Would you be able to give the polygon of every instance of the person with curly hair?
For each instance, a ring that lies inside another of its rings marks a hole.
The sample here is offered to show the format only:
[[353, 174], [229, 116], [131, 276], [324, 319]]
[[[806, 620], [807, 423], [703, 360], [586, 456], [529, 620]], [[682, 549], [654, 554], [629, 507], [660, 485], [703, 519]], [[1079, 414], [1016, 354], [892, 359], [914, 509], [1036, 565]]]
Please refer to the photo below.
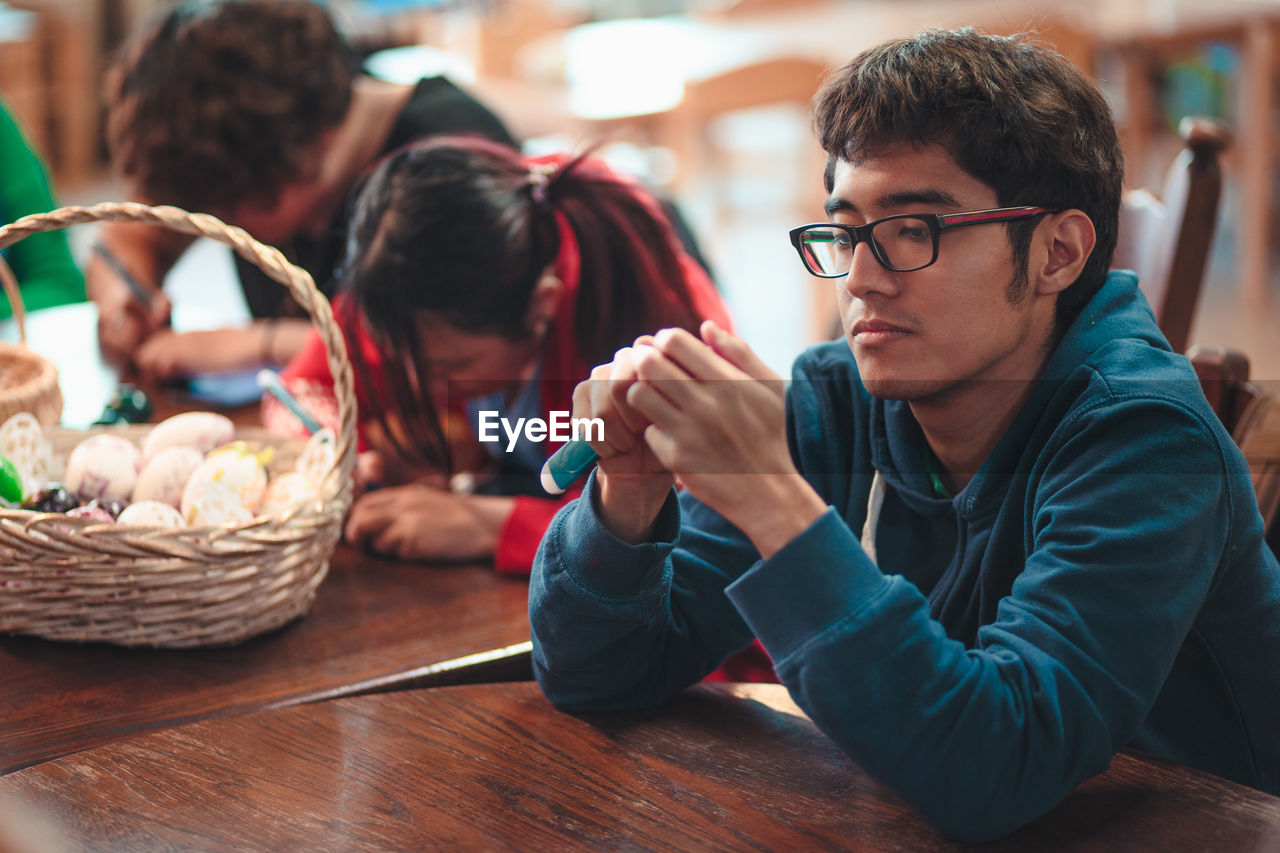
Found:
[[[328, 296], [345, 239], [348, 201], [364, 175], [380, 157], [410, 141], [440, 133], [473, 133], [511, 144], [513, 138], [496, 115], [444, 77], [425, 78], [415, 85], [392, 84], [363, 75], [325, 7], [307, 0], [208, 0], [178, 5], [133, 37], [112, 65], [105, 81], [106, 135], [112, 164], [132, 200], [211, 214], [282, 250], [289, 259], [310, 272]], [[161, 380], [205, 372], [231, 371], [287, 362], [305, 341], [310, 324], [284, 288], [238, 257], [237, 270], [253, 322], [244, 327], [177, 333], [167, 326], [171, 306], [162, 289], [164, 278], [194, 238], [147, 225], [104, 224], [97, 250], [87, 270], [88, 292], [99, 308], [99, 337], [104, 353], [115, 362], [132, 362], [142, 373]]]

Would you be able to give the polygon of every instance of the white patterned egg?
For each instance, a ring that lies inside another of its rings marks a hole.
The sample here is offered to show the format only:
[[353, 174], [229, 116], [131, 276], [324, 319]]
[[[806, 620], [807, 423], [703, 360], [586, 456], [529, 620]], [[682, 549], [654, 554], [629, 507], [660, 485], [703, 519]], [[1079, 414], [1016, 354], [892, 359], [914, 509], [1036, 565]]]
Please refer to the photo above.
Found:
[[[200, 464], [191, 474], [187, 482], [187, 486], [199, 481], [208, 481], [220, 484], [232, 492], [239, 504], [252, 513], [256, 511], [267, 488], [268, 476], [264, 458], [269, 459], [273, 451], [268, 450], [258, 454], [250, 450], [241, 441], [217, 449], [207, 455]], [[185, 517], [185, 505], [182, 510]]]
[[132, 499], [136, 502], [151, 500], [162, 502], [175, 508], [179, 508], [185, 484], [205, 460], [199, 450], [190, 446], [173, 446], [162, 450], [145, 463], [134, 487]]
[[241, 504], [238, 498], [232, 490], [222, 483], [193, 476], [185, 488], [182, 500], [181, 515], [188, 525], [203, 527], [245, 523], [252, 520], [253, 514]]
[[294, 469], [303, 475], [317, 492], [323, 488], [325, 480], [336, 464], [336, 435], [330, 428], [323, 428], [310, 437], [299, 455]]
[[258, 515], [274, 516], [295, 508], [315, 498], [315, 489], [302, 473], [295, 471], [282, 474], [270, 481], [258, 511]]
[[19, 412], [7, 419], [0, 427], [0, 454], [12, 462], [21, 477], [24, 497], [44, 489], [49, 483], [53, 459], [51, 443], [45, 438], [41, 425], [31, 412]]
[[186, 526], [184, 520], [178, 510], [166, 503], [152, 500], [144, 500], [131, 504], [123, 510], [115, 521], [120, 525], [136, 525], [140, 526], [174, 528]]
[[208, 454], [211, 450], [230, 441], [234, 435], [234, 423], [223, 414], [193, 411], [174, 415], [157, 424], [142, 440], [142, 456], [148, 462], [166, 448], [174, 446], [188, 446], [196, 448], [202, 455]]
[[137, 446], [123, 437], [107, 434], [95, 434], [81, 441], [73, 450], [68, 460], [64, 480], [66, 488], [78, 495], [83, 502], [98, 498], [123, 501], [128, 499], [136, 483], [141, 466], [141, 454]]

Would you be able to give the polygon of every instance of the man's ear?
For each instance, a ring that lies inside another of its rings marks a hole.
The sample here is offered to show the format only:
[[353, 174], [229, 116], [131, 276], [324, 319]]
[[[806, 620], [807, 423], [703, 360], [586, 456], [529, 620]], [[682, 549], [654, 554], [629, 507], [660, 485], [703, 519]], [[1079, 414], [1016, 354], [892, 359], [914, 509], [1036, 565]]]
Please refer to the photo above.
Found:
[[1060, 293], [1077, 280], [1096, 243], [1096, 233], [1092, 222], [1088, 215], [1077, 209], [1069, 209], [1048, 216], [1038, 229], [1036, 238], [1038, 251], [1034, 253], [1030, 273], [1038, 294], [1049, 295]]
[[525, 327], [538, 338], [542, 337], [560, 310], [561, 302], [565, 296], [565, 286], [552, 268], [548, 267], [541, 275], [535, 287], [525, 319]]

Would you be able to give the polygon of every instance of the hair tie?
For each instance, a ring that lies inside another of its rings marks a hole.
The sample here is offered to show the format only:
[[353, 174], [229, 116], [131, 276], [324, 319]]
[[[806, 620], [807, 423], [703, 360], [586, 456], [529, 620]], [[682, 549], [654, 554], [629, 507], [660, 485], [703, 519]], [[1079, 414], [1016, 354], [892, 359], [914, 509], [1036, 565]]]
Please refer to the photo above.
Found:
[[531, 188], [531, 198], [537, 204], [543, 204], [547, 199], [547, 193], [551, 176], [556, 172], [558, 167], [554, 163], [546, 162], [535, 162], [529, 166], [527, 181]]

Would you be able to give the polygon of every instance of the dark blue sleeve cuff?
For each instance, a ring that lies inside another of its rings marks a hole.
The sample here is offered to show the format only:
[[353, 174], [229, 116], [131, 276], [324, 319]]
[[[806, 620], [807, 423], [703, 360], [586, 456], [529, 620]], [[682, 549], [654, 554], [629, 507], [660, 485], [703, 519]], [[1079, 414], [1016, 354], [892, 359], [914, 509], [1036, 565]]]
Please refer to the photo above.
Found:
[[821, 517], [769, 559], [759, 561], [725, 591], [750, 627], [776, 661], [781, 660], [811, 639], [843, 620], [854, 618], [869, 607], [892, 587], [892, 583], [868, 558], [846, 523], [830, 506]]
[[680, 511], [675, 489], [671, 490], [656, 520], [652, 542], [633, 545], [618, 539], [600, 520], [597, 510], [596, 474], [593, 469], [580, 497], [566, 514], [557, 538], [561, 557], [560, 563], [575, 585], [590, 593], [604, 597], [634, 596], [661, 582], [665, 563], [680, 533]]

